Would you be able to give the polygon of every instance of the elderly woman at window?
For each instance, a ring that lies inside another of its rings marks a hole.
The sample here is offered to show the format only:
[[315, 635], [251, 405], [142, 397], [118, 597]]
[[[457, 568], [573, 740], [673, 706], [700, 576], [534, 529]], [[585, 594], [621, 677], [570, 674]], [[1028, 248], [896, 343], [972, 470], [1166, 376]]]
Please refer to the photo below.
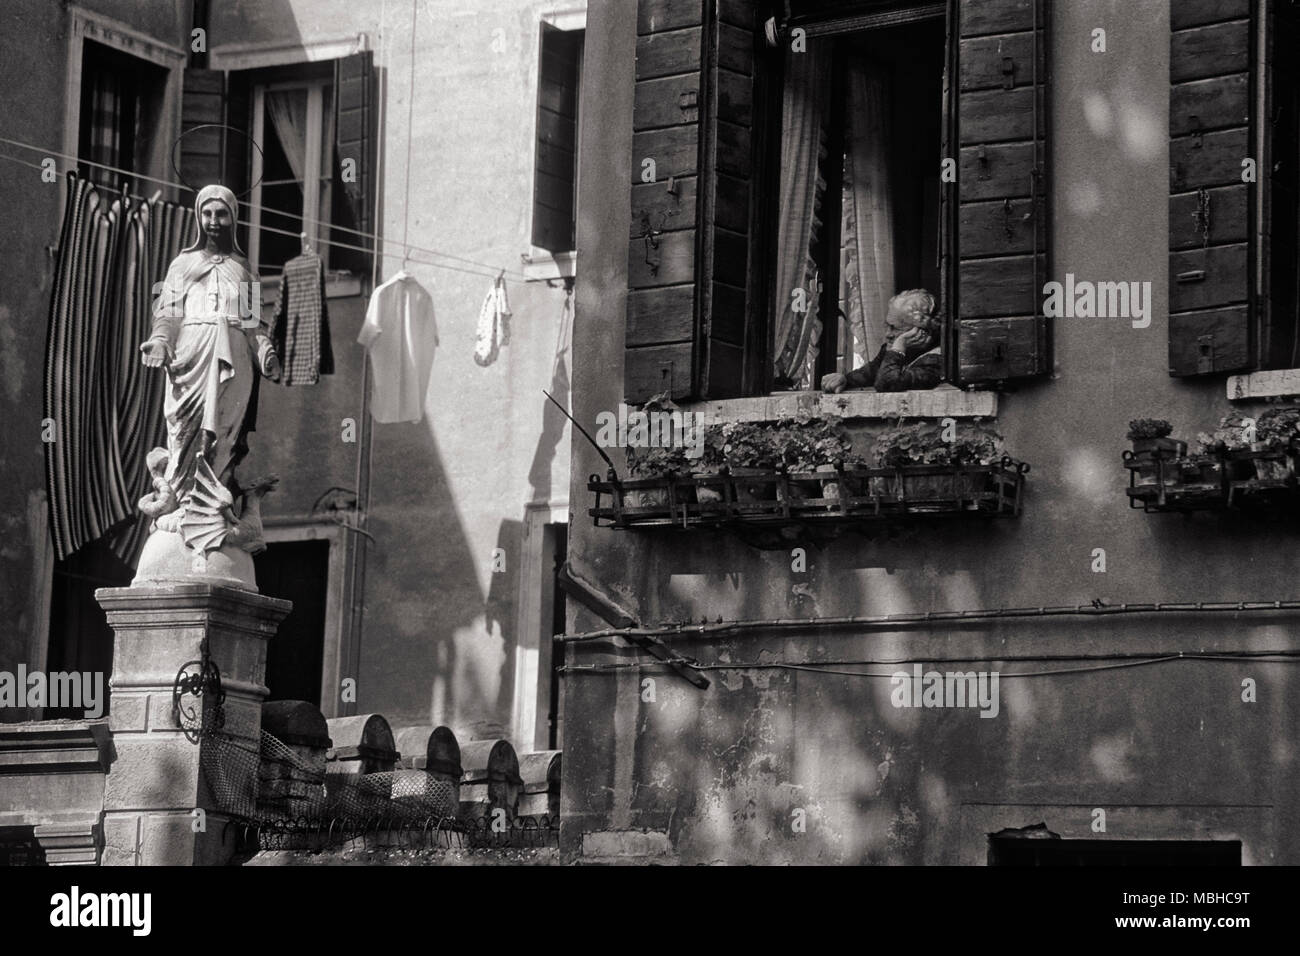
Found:
[[885, 341], [876, 357], [866, 365], [844, 374], [832, 373], [824, 376], [821, 384], [825, 392], [837, 393], [849, 388], [874, 388], [878, 391], [885, 392], [934, 388], [943, 379], [943, 363], [940, 342], [941, 324], [935, 315], [936, 304], [933, 295], [921, 289], [902, 292], [890, 299], [886, 319], [888, 330]]

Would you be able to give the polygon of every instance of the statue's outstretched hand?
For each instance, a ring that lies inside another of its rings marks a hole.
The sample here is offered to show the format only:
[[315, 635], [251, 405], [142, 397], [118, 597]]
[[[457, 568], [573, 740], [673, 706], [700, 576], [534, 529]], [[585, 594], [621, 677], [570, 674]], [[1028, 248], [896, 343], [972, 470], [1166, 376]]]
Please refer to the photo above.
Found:
[[143, 364], [148, 367], [161, 367], [168, 364], [168, 351], [164, 342], [157, 340], [152, 340], [141, 345], [142, 359]]

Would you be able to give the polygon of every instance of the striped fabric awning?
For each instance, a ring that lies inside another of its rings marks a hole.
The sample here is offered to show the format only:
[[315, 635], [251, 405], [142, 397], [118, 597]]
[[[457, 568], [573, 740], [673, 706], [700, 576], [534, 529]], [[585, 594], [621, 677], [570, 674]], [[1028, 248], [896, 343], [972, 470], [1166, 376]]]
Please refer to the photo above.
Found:
[[111, 547], [124, 562], [134, 565], [147, 532], [147, 519], [136, 514], [135, 501], [150, 489], [145, 457], [150, 448], [166, 444], [162, 405], [165, 375], [142, 365], [137, 347], [151, 334], [152, 289], [189, 236], [191, 212], [186, 207], [167, 202], [148, 203], [136, 198], [110, 195], [71, 171], [51, 302], [47, 347], [44, 415], [54, 423], [54, 441], [45, 443], [48, 494], [56, 556], [62, 560], [83, 546], [112, 532]]

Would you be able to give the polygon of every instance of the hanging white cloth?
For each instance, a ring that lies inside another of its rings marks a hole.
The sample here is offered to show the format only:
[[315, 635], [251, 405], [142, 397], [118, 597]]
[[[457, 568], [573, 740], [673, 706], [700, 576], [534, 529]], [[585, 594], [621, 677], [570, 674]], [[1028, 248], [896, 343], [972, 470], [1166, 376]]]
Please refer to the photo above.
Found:
[[485, 297], [481, 307], [477, 325], [474, 359], [478, 365], [485, 367], [496, 361], [500, 349], [509, 343], [510, 333], [509, 321], [511, 316], [504, 277], [499, 275]]
[[424, 401], [428, 388], [438, 339], [431, 295], [411, 275], [404, 270], [377, 288], [372, 295], [357, 341], [368, 350], [372, 372], [371, 415], [377, 423], [416, 422], [422, 420]]

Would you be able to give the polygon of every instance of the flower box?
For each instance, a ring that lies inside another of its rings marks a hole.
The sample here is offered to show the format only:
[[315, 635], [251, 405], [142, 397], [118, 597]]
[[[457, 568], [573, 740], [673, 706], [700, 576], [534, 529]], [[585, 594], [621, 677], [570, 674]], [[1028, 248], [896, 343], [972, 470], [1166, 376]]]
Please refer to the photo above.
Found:
[[[700, 476], [667, 476], [656, 479], [589, 478], [588, 488], [595, 496], [594, 506], [588, 510], [596, 525], [627, 529], [662, 527], [692, 528], [774, 524], [854, 524], [907, 515], [977, 515], [1009, 517], [1019, 515], [1026, 465], [1006, 457], [990, 465], [906, 465], [889, 468], [824, 467], [816, 472], [784, 472], [774, 469], [745, 469]], [[701, 496], [705, 489], [715, 494]]]

